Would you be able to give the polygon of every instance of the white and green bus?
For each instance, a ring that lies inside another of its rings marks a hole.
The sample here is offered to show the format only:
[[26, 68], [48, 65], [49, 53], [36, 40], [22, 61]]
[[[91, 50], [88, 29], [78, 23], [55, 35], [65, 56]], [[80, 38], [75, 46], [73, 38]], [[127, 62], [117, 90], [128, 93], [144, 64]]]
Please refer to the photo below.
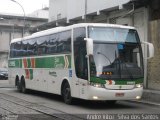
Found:
[[[94, 23], [82, 23], [64, 27], [59, 27], [35, 33], [30, 36], [22, 38], [14, 39], [11, 42], [10, 47], [9, 64], [8, 62], [9, 70], [9, 77], [10, 83], [16, 86], [18, 90], [24, 93], [29, 89], [51, 93], [55, 94], [62, 95], [65, 103], [69, 104], [72, 102], [72, 98], [78, 98], [88, 100], [99, 100], [115, 102], [117, 100], [123, 100], [140, 99], [142, 95], [144, 75], [143, 54], [140, 40], [138, 36], [137, 31], [133, 27], [117, 25]], [[150, 54], [149, 57], [153, 57], [154, 50], [153, 49], [153, 45], [150, 43], [146, 43], [148, 47], [147, 47]]]

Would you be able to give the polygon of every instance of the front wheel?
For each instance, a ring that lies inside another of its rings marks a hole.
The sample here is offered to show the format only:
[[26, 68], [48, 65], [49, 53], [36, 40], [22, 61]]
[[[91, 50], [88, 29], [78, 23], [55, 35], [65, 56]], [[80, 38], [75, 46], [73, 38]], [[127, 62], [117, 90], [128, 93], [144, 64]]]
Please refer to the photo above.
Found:
[[66, 104], [71, 104], [72, 102], [71, 91], [70, 87], [68, 83], [65, 83], [62, 90], [62, 95], [63, 99]]

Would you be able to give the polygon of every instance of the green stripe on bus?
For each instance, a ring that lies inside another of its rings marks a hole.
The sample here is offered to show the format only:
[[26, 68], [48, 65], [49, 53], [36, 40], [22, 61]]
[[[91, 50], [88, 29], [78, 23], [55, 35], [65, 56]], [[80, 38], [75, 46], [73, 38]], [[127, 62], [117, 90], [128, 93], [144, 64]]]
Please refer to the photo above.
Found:
[[31, 69], [29, 70], [30, 74], [30, 80], [34, 79], [33, 78], [33, 69]]
[[118, 85], [128, 85], [130, 83], [135, 82], [135, 84], [143, 83], [144, 79], [145, 78], [138, 78], [140, 79], [127, 80], [115, 80], [115, 84]]
[[89, 78], [91, 79], [90, 82], [103, 84], [106, 84], [106, 81], [100, 78], [94, 77]]
[[27, 59], [27, 65], [28, 63], [27, 68], [32, 68], [31, 65], [31, 60], [29, 59]]
[[[145, 78], [138, 78], [140, 79], [135, 79], [131, 80], [127, 79], [128, 80], [113, 80], [115, 81], [115, 85], [129, 85], [136, 84], [143, 83], [144, 79]], [[106, 81], [108, 81], [100, 78], [95, 77], [91, 77], [91, 80], [90, 81], [95, 83], [106, 84]]]
[[[35, 66], [33, 67], [38, 68], [71, 68], [71, 56], [69, 55], [65, 55], [67, 56], [60, 56], [50, 57], [34, 58], [35, 60]], [[22, 58], [20, 59], [9, 60], [9, 62], [8, 67], [13, 68], [20, 68], [24, 67], [24, 62], [22, 66], [22, 59], [26, 59], [24, 58]], [[32, 68], [33, 66], [31, 64], [31, 58], [27, 58], [27, 68]]]
[[135, 85], [136, 84], [143, 83], [144, 79], [145, 78], [140, 78], [140, 79], [126, 80], [115, 80], [115, 85], [128, 85], [133, 83], [133, 81]]

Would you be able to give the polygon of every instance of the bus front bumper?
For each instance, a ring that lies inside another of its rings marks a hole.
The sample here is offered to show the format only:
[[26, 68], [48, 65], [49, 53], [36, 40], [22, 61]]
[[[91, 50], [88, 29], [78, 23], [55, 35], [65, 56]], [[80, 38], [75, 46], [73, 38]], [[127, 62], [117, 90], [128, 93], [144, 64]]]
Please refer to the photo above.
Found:
[[88, 99], [91, 100], [133, 100], [140, 99], [142, 95], [143, 89], [143, 87], [131, 89], [129, 90], [114, 90], [102, 88], [98, 88], [91, 86], [90, 85], [88, 92], [89, 92], [88, 95]]

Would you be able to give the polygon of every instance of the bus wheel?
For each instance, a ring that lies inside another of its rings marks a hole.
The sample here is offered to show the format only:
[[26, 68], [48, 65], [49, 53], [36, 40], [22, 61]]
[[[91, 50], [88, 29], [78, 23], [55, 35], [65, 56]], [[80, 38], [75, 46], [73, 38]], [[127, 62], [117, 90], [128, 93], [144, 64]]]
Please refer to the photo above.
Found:
[[26, 79], [22, 78], [20, 83], [21, 85], [21, 92], [23, 93], [27, 93], [26, 85], [25, 84], [25, 80]]
[[15, 87], [17, 87], [17, 89], [20, 93], [21, 90], [21, 87], [19, 78], [20, 77], [16, 76], [15, 83]]
[[67, 104], [71, 104], [72, 103], [71, 90], [69, 84], [66, 82], [63, 87], [62, 92], [62, 96], [64, 100], [65, 103]]

